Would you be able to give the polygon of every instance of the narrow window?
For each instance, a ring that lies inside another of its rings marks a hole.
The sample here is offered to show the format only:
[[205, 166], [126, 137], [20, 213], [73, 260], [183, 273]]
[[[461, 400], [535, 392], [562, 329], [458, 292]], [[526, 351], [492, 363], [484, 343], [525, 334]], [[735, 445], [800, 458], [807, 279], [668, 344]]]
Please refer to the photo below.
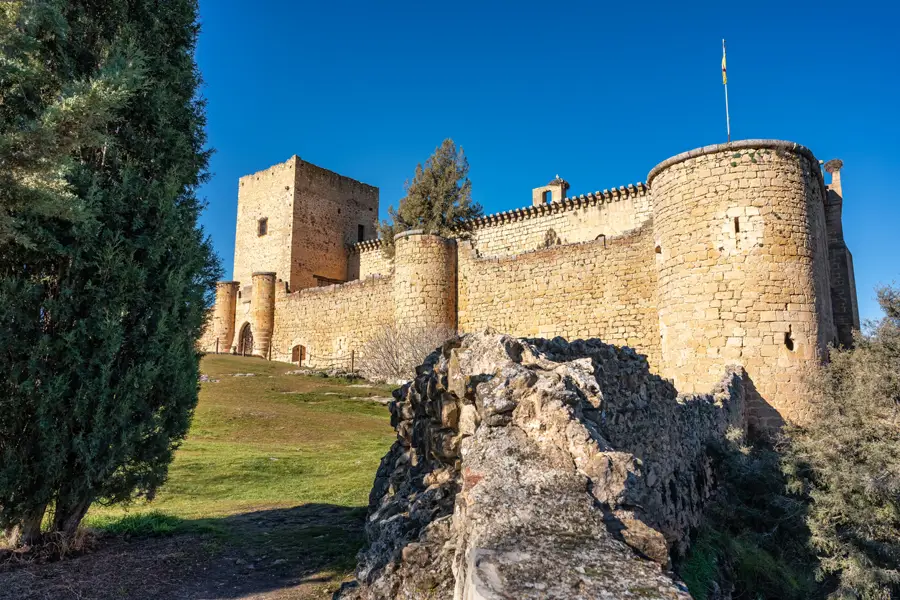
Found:
[[736, 234], [741, 232], [740, 231], [739, 217], [735, 217], [734, 220], [734, 230]]
[[543, 192], [543, 201], [546, 203], [551, 203], [552, 199], [552, 192], [553, 191], [550, 190]]
[[365, 237], [365, 229], [364, 225], [358, 225], [358, 241], [360, 242], [364, 241]]
[[258, 236], [263, 236], [267, 235], [267, 218], [262, 218], [258, 220]]
[[793, 352], [795, 347], [793, 338], [792, 337], [792, 330], [789, 324], [789, 329], [784, 335], [784, 344], [788, 351]]

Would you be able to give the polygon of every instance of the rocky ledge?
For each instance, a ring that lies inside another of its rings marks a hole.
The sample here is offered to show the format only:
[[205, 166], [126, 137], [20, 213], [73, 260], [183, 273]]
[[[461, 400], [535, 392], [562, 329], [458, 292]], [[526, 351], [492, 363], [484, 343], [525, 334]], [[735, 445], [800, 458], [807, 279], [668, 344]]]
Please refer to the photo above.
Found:
[[399, 437], [381, 463], [371, 495], [366, 529], [369, 545], [360, 553], [356, 579], [334, 595], [343, 600], [447, 599], [464, 600], [637, 598], [644, 599], [682, 599], [691, 597], [669, 571], [669, 554], [683, 552], [714, 484], [707, 449], [733, 427], [743, 427], [744, 375], [740, 369], [729, 370], [713, 394], [680, 397], [670, 382], [651, 374], [644, 356], [594, 340], [522, 340], [490, 332], [457, 338], [432, 354], [418, 370], [416, 379], [396, 391], [389, 409]]

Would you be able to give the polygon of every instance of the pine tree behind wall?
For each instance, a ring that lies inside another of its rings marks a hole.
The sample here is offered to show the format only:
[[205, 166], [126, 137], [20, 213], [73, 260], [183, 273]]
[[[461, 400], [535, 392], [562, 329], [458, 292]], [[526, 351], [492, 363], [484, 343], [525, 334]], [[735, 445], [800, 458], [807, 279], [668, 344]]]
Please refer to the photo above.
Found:
[[378, 224], [384, 253], [391, 257], [394, 253], [394, 235], [405, 231], [419, 229], [429, 233], [465, 239], [469, 234], [472, 219], [482, 216], [483, 208], [471, 199], [471, 182], [468, 177], [469, 165], [462, 148], [458, 148], [452, 139], [447, 138], [423, 164], [417, 165], [414, 179], [406, 184], [406, 196], [401, 199], [396, 211], [392, 205], [389, 210], [389, 219]]
[[[38, 541], [43, 518], [52, 531], [72, 534], [93, 501], [115, 502], [153, 493], [165, 479], [174, 449], [186, 433], [197, 400], [199, 360], [196, 344], [219, 269], [210, 245], [196, 223], [203, 206], [194, 193], [206, 170], [203, 103], [197, 100], [199, 77], [193, 57], [197, 32], [197, 0], [78, 0], [11, 3], [20, 11], [4, 24], [5, 56], [21, 59], [15, 74], [25, 80], [30, 65], [39, 64], [47, 71], [26, 86], [13, 77], [2, 78], [4, 96], [22, 99], [0, 117], [0, 159], [10, 165], [29, 143], [41, 159], [20, 165], [17, 187], [3, 197], [0, 229], [0, 439], [0, 524], [21, 543]], [[29, 210], [28, 193], [46, 200], [46, 210]], [[56, 123], [49, 116], [68, 110], [73, 118]], [[43, 179], [32, 176], [32, 171], [51, 173]]]

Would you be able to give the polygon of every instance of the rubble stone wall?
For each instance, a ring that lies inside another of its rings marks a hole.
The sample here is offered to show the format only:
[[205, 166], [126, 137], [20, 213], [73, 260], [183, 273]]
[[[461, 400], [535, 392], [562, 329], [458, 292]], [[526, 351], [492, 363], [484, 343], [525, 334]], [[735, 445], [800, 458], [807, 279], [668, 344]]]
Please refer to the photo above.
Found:
[[629, 348], [618, 348], [595, 339], [568, 343], [560, 338], [521, 340], [499, 334], [481, 333], [448, 342], [418, 369], [416, 379], [396, 391], [390, 407], [397, 440], [379, 466], [371, 496], [366, 528], [369, 545], [360, 555], [356, 582], [346, 586], [335, 596], [344, 600], [374, 600], [427, 598], [465, 600], [604, 598], [690, 599], [689, 594], [668, 572], [670, 553], [682, 554], [714, 488], [710, 447], [725, 443], [728, 431], [744, 429], [745, 376], [741, 369], [724, 370], [713, 394], [678, 396], [672, 383], [652, 374], [645, 359]]

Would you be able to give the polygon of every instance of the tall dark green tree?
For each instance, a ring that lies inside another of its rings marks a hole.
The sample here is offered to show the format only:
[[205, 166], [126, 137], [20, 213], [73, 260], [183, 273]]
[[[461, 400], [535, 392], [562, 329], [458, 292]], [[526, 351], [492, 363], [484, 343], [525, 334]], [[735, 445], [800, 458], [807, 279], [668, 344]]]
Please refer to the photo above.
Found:
[[385, 252], [392, 257], [394, 248], [394, 234], [413, 229], [422, 229], [428, 233], [466, 237], [471, 225], [470, 220], [483, 214], [482, 206], [471, 199], [471, 182], [468, 177], [469, 165], [462, 149], [457, 147], [453, 140], [447, 138], [424, 164], [417, 165], [414, 179], [406, 184], [406, 196], [401, 199], [396, 210], [391, 206], [389, 210], [389, 219], [380, 224], [379, 231]]
[[219, 271], [210, 243], [196, 222], [203, 205], [195, 194], [206, 173], [203, 102], [197, 96], [200, 79], [193, 56], [198, 29], [196, 0], [35, 0], [0, 4], [2, 59], [0, 65], [0, 226], [0, 525], [19, 543], [34, 543], [47, 531], [72, 534], [93, 502], [117, 502], [152, 494], [164, 482], [173, 452], [186, 433], [197, 400], [199, 361], [196, 344], [204, 323], [205, 309]]

